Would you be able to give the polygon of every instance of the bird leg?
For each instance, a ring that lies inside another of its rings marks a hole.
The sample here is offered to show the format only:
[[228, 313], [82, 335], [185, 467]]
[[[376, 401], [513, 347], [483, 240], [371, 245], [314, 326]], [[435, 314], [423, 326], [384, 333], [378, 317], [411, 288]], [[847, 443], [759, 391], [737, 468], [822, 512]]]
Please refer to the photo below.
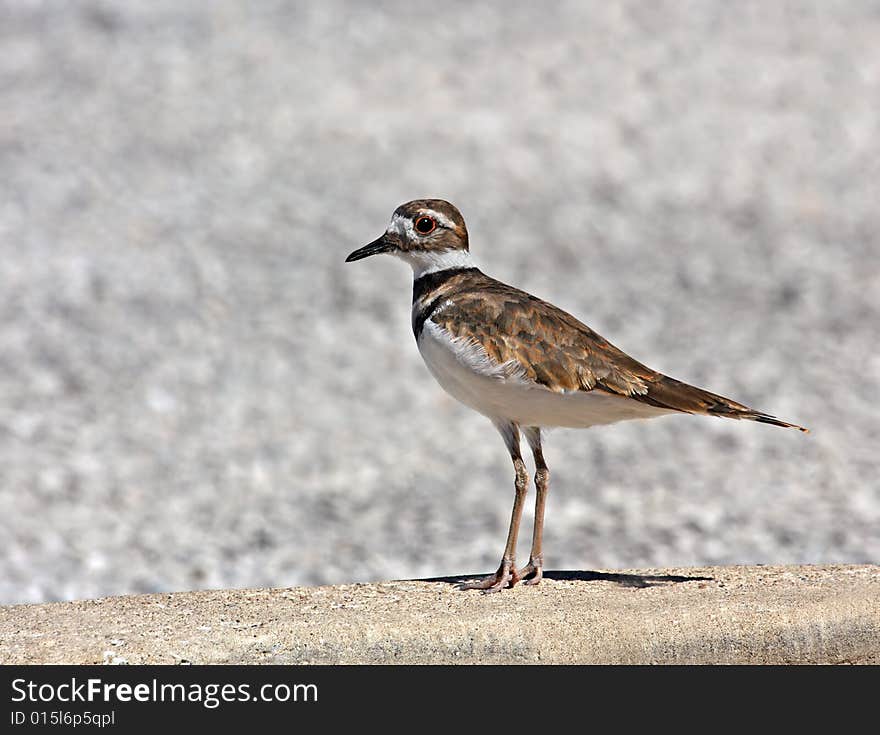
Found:
[[513, 424], [497, 426], [508, 447], [515, 468], [515, 497], [506, 544], [500, 566], [495, 573], [479, 580], [462, 584], [461, 589], [478, 589], [487, 592], [496, 592], [507, 587], [512, 587], [520, 578], [516, 570], [515, 561], [516, 546], [523, 506], [527, 491], [528, 481], [528, 474], [519, 449], [519, 428]]
[[523, 431], [532, 450], [535, 462], [536, 472], [535, 476], [536, 494], [536, 499], [532, 545], [528, 564], [519, 570], [515, 574], [517, 580], [523, 580], [524, 584], [533, 585], [540, 583], [543, 575], [543, 554], [542, 549], [544, 514], [550, 474], [542, 453], [540, 431], [539, 427], [529, 427]]

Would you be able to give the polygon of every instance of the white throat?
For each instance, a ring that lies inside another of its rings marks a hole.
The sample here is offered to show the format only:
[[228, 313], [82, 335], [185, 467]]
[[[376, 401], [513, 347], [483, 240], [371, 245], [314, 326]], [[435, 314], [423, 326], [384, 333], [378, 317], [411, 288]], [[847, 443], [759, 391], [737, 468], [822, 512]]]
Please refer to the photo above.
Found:
[[470, 268], [475, 266], [468, 250], [453, 249], [455, 250], [431, 251], [398, 251], [393, 254], [411, 265], [414, 279], [417, 279], [424, 275], [439, 271], [455, 268]]

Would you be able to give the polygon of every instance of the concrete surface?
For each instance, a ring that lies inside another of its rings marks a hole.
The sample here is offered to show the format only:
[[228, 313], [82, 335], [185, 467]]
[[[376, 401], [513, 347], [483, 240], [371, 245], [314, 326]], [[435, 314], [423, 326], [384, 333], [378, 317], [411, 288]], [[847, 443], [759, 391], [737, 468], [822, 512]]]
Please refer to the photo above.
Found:
[[442, 196], [458, 204], [469, 224], [474, 255], [487, 272], [566, 307], [616, 344], [653, 367], [811, 428], [810, 436], [759, 425], [684, 417], [551, 435], [545, 452], [553, 472], [544, 541], [548, 566], [565, 569], [880, 561], [880, 206], [880, 3], [836, 1], [514, 2], [341, 2], [126, 0], [0, 1], [0, 602], [33, 602], [191, 589], [333, 584], [485, 572], [498, 566], [512, 502], [512, 468], [489, 422], [452, 402], [433, 382], [416, 351], [409, 324], [409, 268], [389, 258], [344, 265], [344, 255], [382, 232], [394, 207], [416, 196]]
[[631, 570], [619, 572], [555, 572], [537, 588], [520, 587], [493, 595], [458, 590], [453, 580], [389, 582], [328, 587], [199, 592], [122, 597], [76, 602], [0, 607], [0, 663], [139, 664], [215, 663], [414, 664], [465, 663], [730, 663], [759, 664], [834, 663], [880, 664], [880, 566], [798, 566]]

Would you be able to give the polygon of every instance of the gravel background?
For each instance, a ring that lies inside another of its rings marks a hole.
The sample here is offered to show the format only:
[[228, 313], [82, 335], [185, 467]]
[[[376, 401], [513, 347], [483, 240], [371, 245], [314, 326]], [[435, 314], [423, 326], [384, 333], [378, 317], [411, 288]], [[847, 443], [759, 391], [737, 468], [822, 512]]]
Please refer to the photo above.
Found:
[[0, 602], [21, 602], [198, 588], [335, 583], [490, 571], [500, 558], [512, 497], [512, 472], [502, 443], [487, 421], [448, 398], [426, 373], [409, 330], [410, 269], [388, 258], [345, 265], [344, 255], [382, 232], [394, 207], [410, 198], [439, 195], [458, 204], [470, 226], [472, 249], [486, 271], [565, 307], [648, 365], [814, 429], [810, 436], [760, 425], [686, 417], [551, 434], [547, 454], [554, 473], [545, 533], [548, 565], [554, 569], [738, 563], [876, 562], [880, 557], [880, 353], [880, 4], [873, 2], [558, 3], [550, 13], [531, 3], [44, 2], [4, 0], [0, 13]]

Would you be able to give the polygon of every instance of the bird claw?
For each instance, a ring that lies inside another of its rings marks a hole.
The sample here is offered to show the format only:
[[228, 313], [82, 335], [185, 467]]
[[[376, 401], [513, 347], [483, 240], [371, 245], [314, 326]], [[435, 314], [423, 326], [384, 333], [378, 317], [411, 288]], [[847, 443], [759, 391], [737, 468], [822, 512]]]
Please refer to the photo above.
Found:
[[523, 584], [532, 586], [540, 583], [543, 577], [543, 564], [541, 559], [536, 559], [532, 558], [527, 565], [523, 567], [516, 572], [516, 576], [517, 580], [521, 580]]
[[507, 588], [511, 588], [521, 581], [526, 585], [534, 586], [541, 582], [543, 575], [543, 559], [539, 557], [532, 557], [527, 565], [517, 570], [513, 560], [504, 560], [496, 572], [483, 578], [469, 582], [461, 583], [460, 590], [480, 590], [486, 593], [495, 593]]
[[463, 583], [459, 586], [461, 590], [470, 590], [474, 589], [483, 591], [485, 593], [493, 593], [501, 591], [503, 589], [513, 587], [519, 579], [515, 569], [513, 560], [508, 561], [504, 560], [496, 572], [481, 579]]

